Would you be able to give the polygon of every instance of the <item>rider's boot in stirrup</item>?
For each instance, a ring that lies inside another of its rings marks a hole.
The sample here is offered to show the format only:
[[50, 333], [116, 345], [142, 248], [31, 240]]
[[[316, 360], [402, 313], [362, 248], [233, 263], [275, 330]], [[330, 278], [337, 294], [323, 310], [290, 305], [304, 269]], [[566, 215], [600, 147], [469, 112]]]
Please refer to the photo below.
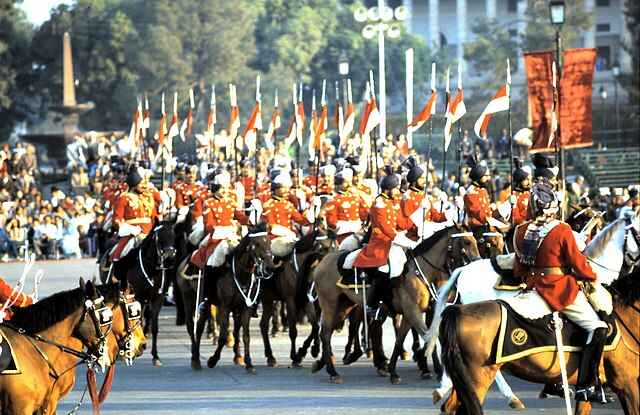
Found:
[[603, 404], [609, 402], [600, 383], [598, 377], [599, 367], [606, 339], [607, 332], [607, 328], [599, 328], [594, 331], [591, 341], [584, 348], [580, 360], [577, 384], [575, 395], [578, 402], [583, 401]]

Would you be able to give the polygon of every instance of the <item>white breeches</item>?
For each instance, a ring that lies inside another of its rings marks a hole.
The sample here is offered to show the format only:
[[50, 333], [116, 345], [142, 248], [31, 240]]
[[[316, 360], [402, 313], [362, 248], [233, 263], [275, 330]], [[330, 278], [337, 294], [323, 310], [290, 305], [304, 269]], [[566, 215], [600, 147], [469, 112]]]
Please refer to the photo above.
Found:
[[573, 303], [565, 308], [562, 312], [567, 318], [585, 330], [591, 335], [596, 328], [607, 328], [607, 324], [600, 319], [582, 291], [580, 291]]

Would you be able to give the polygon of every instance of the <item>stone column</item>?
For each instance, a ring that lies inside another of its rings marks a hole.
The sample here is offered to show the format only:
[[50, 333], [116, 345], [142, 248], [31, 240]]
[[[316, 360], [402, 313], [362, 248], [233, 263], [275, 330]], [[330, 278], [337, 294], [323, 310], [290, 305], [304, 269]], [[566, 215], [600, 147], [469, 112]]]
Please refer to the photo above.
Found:
[[[620, 12], [620, 24], [621, 32], [619, 41], [620, 45], [618, 49], [618, 54], [613, 58], [618, 60], [620, 67], [621, 73], [632, 73], [632, 62], [631, 55], [625, 50], [620, 46], [624, 43], [630, 44], [632, 38], [625, 20], [625, 16], [624, 12]], [[625, 11], [626, 13], [626, 6]]]
[[486, 0], [486, 17], [489, 19], [496, 19], [497, 13], [497, 0]]
[[429, 46], [437, 48], [440, 46], [440, 41], [439, 18], [439, 0], [429, 0]]
[[[519, 36], [523, 35], [526, 29], [525, 13], [527, 6], [527, 0], [517, 0], [517, 31]], [[524, 66], [523, 51], [519, 47], [517, 57], [518, 55], [518, 63], [517, 74], [524, 76]]]
[[[594, 15], [593, 23], [584, 33], [584, 48], [593, 48], [596, 46], [595, 37], [595, 15]], [[584, 6], [585, 12], [593, 14], [595, 7], [595, 0], [584, 0]]]
[[458, 62], [462, 64], [462, 68], [464, 68], [463, 59], [464, 61], [464, 44], [467, 38], [467, 0], [456, 0], [456, 9], [457, 25], [458, 35], [457, 54], [457, 58]]

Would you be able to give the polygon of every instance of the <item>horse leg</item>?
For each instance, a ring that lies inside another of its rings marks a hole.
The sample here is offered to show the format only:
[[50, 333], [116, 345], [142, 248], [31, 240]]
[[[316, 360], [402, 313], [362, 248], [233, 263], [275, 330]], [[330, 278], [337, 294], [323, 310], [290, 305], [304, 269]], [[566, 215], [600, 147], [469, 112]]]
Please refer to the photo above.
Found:
[[262, 304], [263, 308], [260, 323], [260, 329], [264, 345], [264, 352], [267, 359], [267, 365], [270, 367], [276, 367], [277, 362], [273, 354], [269, 336], [269, 320], [273, 317], [274, 309], [274, 302], [270, 295], [268, 295], [266, 289], [263, 293], [263, 299]]
[[245, 364], [245, 360], [243, 356], [240, 352], [240, 330], [242, 326], [242, 318], [243, 312], [236, 310], [233, 313], [233, 319], [234, 323], [233, 328], [233, 334], [234, 340], [233, 344], [234, 360], [234, 364], [244, 366]]
[[385, 377], [389, 376], [388, 367], [388, 360], [384, 354], [382, 338], [382, 326], [383, 322], [379, 321], [372, 321], [370, 327], [371, 347], [373, 354], [373, 360], [378, 376]]
[[[302, 362], [307, 353], [308, 349], [312, 343], [317, 341], [319, 334], [319, 326], [315, 320], [309, 319], [311, 326], [311, 331], [309, 335], [305, 340], [302, 345], [298, 350], [296, 357], [299, 362]], [[317, 353], [313, 356], [316, 357]], [[315, 342], [313, 346], [315, 347]]]
[[197, 370], [201, 369], [200, 358], [200, 345], [205, 326], [206, 321], [208, 320], [208, 316], [204, 313], [199, 315], [199, 318], [196, 324], [196, 335], [194, 340], [192, 344], [192, 359], [191, 364], [193, 369]]
[[389, 363], [389, 368], [390, 380], [392, 384], [397, 384], [401, 383], [401, 379], [398, 375], [396, 371], [397, 360], [402, 353], [404, 353], [403, 348], [403, 344], [410, 327], [409, 326], [407, 319], [403, 318], [400, 322], [400, 326], [396, 328], [396, 340], [394, 345], [394, 349]]
[[[394, 331], [397, 339], [398, 333], [398, 331], [402, 323], [403, 317], [401, 314], [396, 314], [393, 318], [393, 323]], [[403, 343], [401, 346], [400, 358], [403, 360], [408, 360], [408, 354], [405, 349]]]
[[495, 381], [500, 391], [509, 401], [509, 407], [514, 409], [521, 410], [525, 409], [525, 406], [521, 400], [515, 395], [510, 386], [506, 381], [498, 369], [495, 376]]
[[207, 364], [208, 368], [214, 368], [220, 359], [221, 351], [225, 345], [227, 340], [228, 335], [229, 323], [229, 312], [227, 308], [223, 306], [217, 306], [220, 328], [220, 337], [215, 350], [214, 354], [208, 359]]
[[150, 305], [151, 317], [152, 346], [152, 362], [154, 367], [158, 367], [162, 366], [162, 362], [158, 355], [157, 345], [157, 341], [159, 328], [159, 315], [162, 304], [164, 299], [163, 295], [157, 295], [152, 301]]
[[353, 348], [354, 337], [351, 332], [351, 327], [353, 319], [354, 321], [354, 317], [353, 312], [348, 318], [349, 323], [348, 336], [347, 342], [345, 346], [345, 353], [343, 359], [343, 364], [347, 358], [347, 357], [351, 352], [352, 346]]
[[274, 303], [272, 315], [272, 321], [271, 336], [273, 337], [277, 337], [277, 335], [280, 330], [280, 320], [281, 316], [280, 312], [281, 306], [281, 302], [279, 301], [274, 301]]
[[201, 369], [199, 358], [199, 346], [196, 346], [196, 339], [194, 335], [194, 324], [199, 322], [194, 322], [193, 317], [196, 305], [195, 302], [195, 297], [193, 294], [193, 290], [190, 283], [185, 284], [182, 282], [176, 282], [175, 287], [180, 287], [178, 296], [182, 298], [183, 316], [184, 314], [186, 325], [186, 329], [191, 342], [191, 365], [192, 369], [197, 370]]
[[[412, 344], [411, 349], [413, 354], [412, 359], [417, 362], [421, 357], [421, 352], [419, 337], [418, 332], [413, 328], [411, 328], [412, 340]], [[403, 355], [402, 358], [404, 360], [408, 360], [408, 356]], [[425, 354], [423, 353], [422, 353], [423, 356]]]
[[318, 306], [315, 304], [308, 303], [307, 308], [307, 317], [312, 327], [312, 331], [310, 336], [313, 336], [313, 344], [311, 348], [311, 356], [316, 359], [319, 354], [321, 345], [320, 342], [320, 328], [318, 320], [318, 317], [321, 313]]
[[361, 307], [356, 307], [351, 314], [349, 318], [349, 325], [348, 336], [353, 348], [353, 352], [348, 353], [345, 349], [345, 354], [343, 358], [343, 364], [349, 365], [357, 361], [364, 353], [362, 349], [360, 340], [359, 331], [360, 325], [362, 321], [362, 317], [361, 313], [362, 309]]
[[290, 343], [290, 358], [292, 361], [292, 367], [301, 367], [301, 362], [298, 358], [296, 351], [297, 327], [297, 311], [294, 302], [293, 298], [289, 298], [285, 303], [284, 301], [282, 308], [285, 309], [286, 307], [286, 318], [289, 335]]
[[243, 336], [244, 352], [245, 368], [248, 374], [256, 374], [256, 370], [252, 363], [250, 352], [250, 323], [251, 315], [252, 311], [247, 308], [242, 311], [241, 318]]

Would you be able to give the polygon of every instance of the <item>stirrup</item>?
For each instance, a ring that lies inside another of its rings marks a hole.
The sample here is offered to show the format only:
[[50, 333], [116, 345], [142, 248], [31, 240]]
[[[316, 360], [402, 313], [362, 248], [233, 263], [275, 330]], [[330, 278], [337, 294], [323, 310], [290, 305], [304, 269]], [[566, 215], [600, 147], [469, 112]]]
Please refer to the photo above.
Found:
[[594, 386], [593, 385], [585, 388], [577, 388], [575, 392], [575, 397], [577, 402], [589, 402], [602, 404], [606, 404], [612, 401], [611, 397], [606, 394], [602, 386], [598, 385]]

